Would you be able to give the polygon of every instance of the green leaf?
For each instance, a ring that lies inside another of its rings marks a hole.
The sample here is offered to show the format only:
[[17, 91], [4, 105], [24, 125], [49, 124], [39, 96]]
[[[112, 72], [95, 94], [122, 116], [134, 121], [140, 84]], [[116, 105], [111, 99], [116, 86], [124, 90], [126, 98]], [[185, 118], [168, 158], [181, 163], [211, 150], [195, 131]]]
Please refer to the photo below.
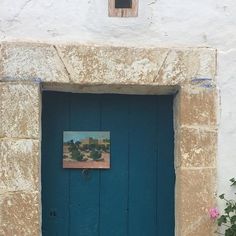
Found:
[[230, 228], [225, 231], [225, 236], [233, 236], [233, 233], [231, 229]]
[[236, 181], [235, 178], [231, 178], [230, 181], [232, 183], [231, 186], [236, 185]]
[[220, 195], [219, 196], [220, 199], [224, 199], [225, 194], [222, 194]]
[[233, 227], [236, 225], [233, 225], [233, 226], [225, 230], [225, 236], [236, 236], [236, 227]]
[[229, 204], [224, 210], [226, 214], [228, 214], [232, 212], [234, 212], [234, 206], [231, 204]]
[[[235, 224], [236, 223], [236, 215], [233, 215], [230, 219], [231, 224]], [[235, 225], [235, 226], [236, 226], [236, 225]]]
[[236, 224], [232, 225], [231, 229], [232, 229], [235, 234], [236, 234], [236, 225], [234, 225]]
[[217, 219], [218, 226], [220, 226], [224, 223], [227, 223], [227, 216], [225, 215], [221, 215], [220, 218]]

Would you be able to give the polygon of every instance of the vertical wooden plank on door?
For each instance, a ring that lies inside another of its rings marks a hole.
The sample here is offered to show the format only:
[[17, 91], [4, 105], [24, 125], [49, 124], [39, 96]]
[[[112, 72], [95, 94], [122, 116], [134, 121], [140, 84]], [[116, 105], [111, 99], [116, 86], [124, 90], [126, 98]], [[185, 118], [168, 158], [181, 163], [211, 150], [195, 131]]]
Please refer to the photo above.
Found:
[[68, 191], [69, 171], [62, 168], [62, 153], [63, 131], [69, 129], [69, 98], [68, 94], [53, 92], [43, 92], [42, 108], [43, 106], [42, 115], [43, 118], [42, 123], [42, 174], [42, 213], [43, 211], [42, 220], [42, 230], [43, 236], [63, 236], [68, 235], [69, 224], [68, 220], [69, 216], [68, 208], [69, 200]]
[[157, 129], [157, 119], [156, 100], [155, 96], [132, 96], [130, 99], [129, 131], [130, 133], [129, 137], [130, 141], [129, 150], [130, 155], [129, 168], [129, 236], [157, 236], [157, 218], [156, 214], [157, 200], [156, 196], [157, 186], [156, 174], [157, 154], [157, 135], [156, 137]]
[[[88, 170], [88, 176], [84, 176], [81, 170], [76, 169], [71, 171], [70, 178], [70, 206], [69, 204], [70, 212], [70, 236], [98, 236], [99, 234], [98, 230], [99, 215], [99, 170]], [[71, 94], [70, 112], [71, 130], [78, 131], [99, 131], [100, 127], [100, 96], [91, 94]]]
[[158, 218], [158, 235], [163, 235], [170, 236], [174, 235], [174, 197], [175, 195], [174, 190], [175, 182], [174, 159], [174, 143], [173, 120], [173, 96], [159, 96], [157, 102], [158, 100], [158, 123], [158, 167], [157, 172], [158, 176], [157, 180], [158, 192], [157, 190], [158, 198], [157, 214]]
[[111, 139], [111, 170], [102, 170], [101, 173], [100, 198], [100, 235], [103, 236], [109, 235], [116, 236], [127, 236], [127, 228], [128, 188], [128, 134], [129, 130], [128, 123], [128, 96], [122, 95], [102, 95], [102, 103], [101, 130], [110, 131]]

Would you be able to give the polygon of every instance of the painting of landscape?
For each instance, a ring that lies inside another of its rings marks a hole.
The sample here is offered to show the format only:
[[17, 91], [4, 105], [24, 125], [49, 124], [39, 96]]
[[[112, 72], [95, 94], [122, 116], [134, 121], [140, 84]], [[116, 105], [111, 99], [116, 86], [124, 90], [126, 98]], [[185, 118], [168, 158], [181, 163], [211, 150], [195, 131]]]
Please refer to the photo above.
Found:
[[106, 169], [110, 168], [110, 132], [106, 131], [63, 131], [63, 168], [81, 168], [85, 169], [90, 168]]

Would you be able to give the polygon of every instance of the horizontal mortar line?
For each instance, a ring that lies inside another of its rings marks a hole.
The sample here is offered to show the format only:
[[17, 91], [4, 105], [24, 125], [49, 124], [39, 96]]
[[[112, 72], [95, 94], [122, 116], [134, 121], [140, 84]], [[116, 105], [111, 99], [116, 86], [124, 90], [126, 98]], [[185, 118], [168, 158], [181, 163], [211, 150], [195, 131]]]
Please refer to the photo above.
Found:
[[14, 141], [21, 140], [30, 140], [37, 141], [41, 141], [40, 138], [25, 138], [21, 137], [23, 138], [17, 137], [0, 137], [0, 140], [16, 140]]
[[175, 168], [178, 169], [190, 170], [194, 170], [209, 169], [216, 169], [217, 167], [216, 166], [214, 167], [210, 166], [212, 167], [203, 167], [205, 166], [197, 167], [186, 167], [180, 166]]
[[196, 129], [204, 131], [212, 131], [217, 132], [218, 128], [217, 124], [216, 126], [200, 125], [178, 125], [180, 126], [176, 126], [176, 128], [177, 132], [180, 128], [185, 128]]
[[33, 191], [29, 189], [30, 190], [16, 190], [4, 191], [0, 190], [0, 196], [12, 194], [18, 193], [25, 194], [39, 194], [41, 193], [39, 189], [39, 191], [34, 190], [36, 191]]
[[32, 78], [26, 79], [20, 78], [16, 79], [18, 78], [11, 79], [13, 78], [2, 77], [1, 79], [0, 77], [0, 84], [40, 84], [40, 81], [36, 80], [36, 78]]

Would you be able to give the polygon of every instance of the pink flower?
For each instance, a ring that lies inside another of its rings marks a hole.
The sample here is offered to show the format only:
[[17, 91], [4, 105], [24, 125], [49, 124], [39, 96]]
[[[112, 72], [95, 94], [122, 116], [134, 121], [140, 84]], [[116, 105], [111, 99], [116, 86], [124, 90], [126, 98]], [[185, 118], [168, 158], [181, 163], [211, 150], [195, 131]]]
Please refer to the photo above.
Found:
[[218, 218], [220, 214], [218, 209], [216, 208], [211, 208], [209, 211], [210, 218], [213, 219], [217, 219]]

